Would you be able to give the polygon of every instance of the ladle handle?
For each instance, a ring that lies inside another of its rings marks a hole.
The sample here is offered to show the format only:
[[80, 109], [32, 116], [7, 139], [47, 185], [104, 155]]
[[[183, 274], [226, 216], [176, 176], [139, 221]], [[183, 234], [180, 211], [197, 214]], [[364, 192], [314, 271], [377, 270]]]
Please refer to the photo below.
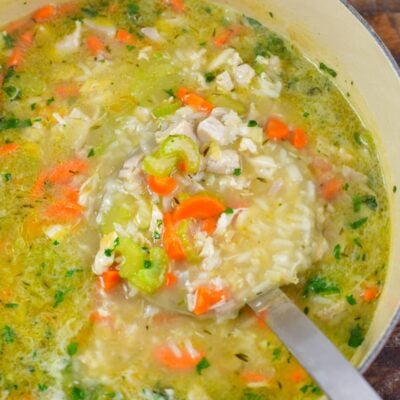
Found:
[[258, 314], [265, 317], [265, 321], [268, 325], [315, 380], [328, 397], [332, 400], [377, 400], [381, 399], [363, 377], [345, 358], [340, 352], [288, 297], [279, 289], [274, 289], [260, 296], [247, 304]]

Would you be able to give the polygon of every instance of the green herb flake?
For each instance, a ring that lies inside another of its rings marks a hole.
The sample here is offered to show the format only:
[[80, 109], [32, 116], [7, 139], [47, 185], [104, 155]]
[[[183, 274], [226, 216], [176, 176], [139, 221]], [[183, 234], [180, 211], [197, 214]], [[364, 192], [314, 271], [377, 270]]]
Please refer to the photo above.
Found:
[[139, 6], [135, 3], [133, 2], [131, 2], [127, 4], [126, 10], [128, 15], [131, 16], [138, 14], [140, 9], [139, 10]]
[[113, 242], [114, 246], [114, 249], [119, 246], [120, 242], [120, 241], [119, 237], [116, 237]]
[[333, 250], [333, 256], [338, 260], [342, 259], [341, 258], [342, 252], [341, 246], [342, 245], [339, 244], [335, 245], [335, 246]]
[[113, 249], [111, 249], [107, 248], [106, 250], [105, 248], [104, 255], [107, 257], [111, 257], [113, 252]]
[[348, 346], [355, 348], [359, 347], [363, 342], [364, 340], [364, 336], [363, 331], [359, 325], [355, 325], [357, 326], [350, 330], [350, 336], [348, 340]]
[[6, 173], [2, 176], [4, 176], [4, 180], [7, 182], [10, 182], [12, 178], [12, 175], [10, 173]]
[[67, 347], [67, 354], [70, 356], [72, 356], [76, 354], [78, 350], [78, 344], [74, 342], [75, 343], [70, 343]]
[[130, 51], [134, 51], [132, 50], [136, 49], [136, 46], [132, 45], [126, 45], [127, 50]]
[[227, 208], [224, 212], [224, 213], [230, 215], [228, 214], [233, 214], [234, 212], [235, 211], [231, 208]]
[[45, 384], [43, 384], [39, 383], [38, 386], [38, 391], [41, 392], [45, 392], [48, 388], [49, 387]]
[[353, 295], [351, 294], [346, 296], [346, 300], [348, 303], [349, 304], [353, 306], [354, 304], [355, 306], [357, 302], [356, 301]]
[[170, 97], [174, 97], [174, 98], [176, 97], [174, 92], [173, 89], [167, 89], [163, 91]]
[[9, 49], [13, 48], [15, 43], [15, 39], [7, 33], [5, 31], [2, 35], [5, 49]]
[[350, 228], [354, 230], [358, 229], [362, 226], [368, 221], [368, 217], [364, 217], [349, 224]]
[[144, 263], [144, 268], [146, 269], [150, 269], [152, 266], [152, 261], [148, 260], [145, 260]]
[[46, 105], [48, 106], [52, 104], [55, 100], [55, 99], [56, 98], [52, 97], [48, 99], [47, 98]]
[[262, 26], [262, 24], [258, 21], [257, 20], [250, 17], [245, 16], [244, 18], [244, 22], [248, 25], [256, 30], [261, 28]]
[[362, 202], [360, 197], [356, 195], [355, 194], [352, 198], [353, 207], [353, 211], [355, 212], [359, 212], [361, 209]]
[[93, 17], [95, 17], [99, 15], [98, 11], [93, 8], [87, 7], [83, 7], [82, 6], [81, 11], [88, 16]]
[[282, 350], [279, 348], [275, 348], [272, 353], [272, 360], [274, 361], [278, 360], [281, 356], [282, 354]]
[[269, 16], [272, 18], [274, 18], [274, 16], [273, 12], [269, 12]]
[[304, 112], [303, 115], [304, 118], [308, 118], [310, 115], [310, 113], [308, 112]]
[[32, 125], [32, 121], [28, 119], [24, 120], [19, 119], [15, 118], [11, 117], [13, 118], [0, 118], [0, 132], [6, 130], [24, 128], [33, 126]]
[[370, 210], [375, 211], [377, 210], [378, 204], [375, 196], [371, 195], [366, 195], [360, 196], [354, 195], [352, 198], [353, 206], [353, 210], [354, 212], [358, 212], [360, 211], [363, 204], [367, 206]]
[[349, 184], [347, 183], [346, 182], [343, 186], [343, 190], [346, 191], [348, 191], [349, 188]]
[[325, 64], [321, 62], [319, 66], [320, 70], [321, 70], [327, 73], [333, 77], [335, 78], [337, 76], [337, 72], [331, 68], [329, 67]]
[[91, 148], [88, 153], [87, 156], [87, 158], [91, 158], [91, 157], [95, 156], [95, 150], [92, 148]]
[[3, 87], [3, 92], [6, 93], [11, 102], [12, 101], [13, 101], [21, 99], [21, 93], [20, 89], [19, 89], [14, 86], [6, 86], [8, 87]]
[[208, 360], [204, 357], [198, 362], [198, 364], [196, 366], [196, 371], [198, 375], [202, 375], [202, 371], [205, 369], [209, 368], [211, 366]]
[[393, 186], [393, 193], [396, 193], [397, 191], [397, 186], [395, 186], [397, 185]]
[[60, 243], [58, 240], [54, 240], [53, 243], [54, 246], [58, 246]]
[[327, 295], [340, 293], [340, 291], [336, 284], [328, 282], [326, 278], [317, 276], [310, 279], [306, 282], [303, 293], [307, 297], [311, 292], [317, 294]]
[[64, 300], [65, 296], [65, 293], [63, 291], [59, 290], [58, 289], [55, 293], [54, 298], [54, 303], [53, 307], [55, 308], [59, 306]]
[[84, 390], [77, 386], [74, 386], [71, 391], [70, 396], [70, 400], [85, 400], [87, 396], [86, 397], [86, 393]]
[[355, 238], [354, 237], [353, 242], [354, 242], [356, 246], [361, 248], [363, 247], [361, 241], [359, 237]]
[[209, 83], [214, 81], [216, 78], [215, 74], [211, 72], [206, 72], [204, 76], [206, 81], [207, 82]]
[[249, 120], [247, 126], [250, 127], [257, 127], [258, 125], [257, 121], [253, 120]]
[[37, 104], [36, 103], [32, 103], [30, 106], [30, 108], [33, 112], [36, 108]]
[[16, 336], [15, 332], [10, 326], [6, 325], [3, 327], [2, 334], [2, 341], [7, 344], [10, 344], [16, 341]]
[[153, 237], [155, 240], [159, 240], [161, 237], [160, 233], [158, 231], [154, 231], [153, 236]]
[[156, 221], [158, 229], [159, 228], [161, 227], [163, 223], [162, 219], [157, 219]]
[[234, 170], [233, 175], [236, 176], [240, 176], [242, 172], [241, 168], [237, 168], [235, 169]]
[[18, 307], [19, 305], [15, 303], [8, 303], [4, 304], [5, 308], [12, 309], [14, 309]]

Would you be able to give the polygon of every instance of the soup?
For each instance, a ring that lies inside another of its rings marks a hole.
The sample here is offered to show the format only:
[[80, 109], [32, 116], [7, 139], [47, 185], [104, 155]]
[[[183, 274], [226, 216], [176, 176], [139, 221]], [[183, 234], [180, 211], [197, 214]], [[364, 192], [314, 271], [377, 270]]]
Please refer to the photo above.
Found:
[[272, 287], [280, 286], [349, 359], [363, 342], [384, 283], [389, 242], [388, 200], [373, 138], [356, 115], [347, 98], [335, 88], [336, 72], [322, 61], [315, 67], [291, 44], [255, 20], [218, 5], [197, 0], [103, 1], [98, 0], [47, 6], [3, 28], [0, 56], [2, 91], [1, 95], [0, 142], [1, 175], [0, 262], [1, 395], [5, 399], [239, 399], [316, 399], [323, 393], [260, 318], [243, 306], [244, 300]]

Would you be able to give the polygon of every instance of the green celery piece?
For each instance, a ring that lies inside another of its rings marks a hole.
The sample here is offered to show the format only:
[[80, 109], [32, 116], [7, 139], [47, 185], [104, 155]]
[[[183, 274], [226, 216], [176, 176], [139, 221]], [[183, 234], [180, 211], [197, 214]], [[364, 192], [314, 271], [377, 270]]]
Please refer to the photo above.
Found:
[[162, 118], [172, 114], [176, 112], [182, 106], [180, 102], [176, 101], [175, 101], [171, 103], [164, 103], [153, 109], [153, 115], [158, 118]]
[[201, 259], [195, 250], [192, 242], [189, 236], [189, 229], [190, 221], [188, 220], [183, 220], [179, 222], [179, 223], [176, 231], [183, 245], [187, 259], [191, 262], [196, 263], [198, 263]]
[[168, 268], [168, 259], [163, 249], [158, 247], [152, 248], [149, 250], [148, 254], [137, 244], [131, 238], [120, 238], [119, 250], [125, 259], [120, 268], [119, 275], [123, 278], [128, 280], [133, 286], [146, 293], [150, 294], [154, 292], [158, 289], [163, 286]]
[[193, 174], [199, 170], [201, 156], [197, 144], [190, 138], [184, 135], [171, 135], [162, 142], [158, 150], [151, 155], [146, 157], [143, 162], [143, 168], [148, 174], [161, 177], [168, 176], [174, 172], [179, 161], [185, 162], [187, 169], [186, 173]]

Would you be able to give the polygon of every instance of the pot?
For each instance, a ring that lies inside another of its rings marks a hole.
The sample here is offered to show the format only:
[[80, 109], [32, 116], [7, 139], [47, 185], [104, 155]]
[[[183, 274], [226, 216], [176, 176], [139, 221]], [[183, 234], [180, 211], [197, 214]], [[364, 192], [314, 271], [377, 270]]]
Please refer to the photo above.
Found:
[[[400, 155], [400, 71], [390, 53], [376, 34], [355, 10], [344, 0], [284, 0], [218, 0], [218, 2], [231, 6], [243, 13], [258, 20], [289, 39], [293, 43], [315, 64], [323, 62], [335, 69], [339, 73], [336, 82], [341, 91], [350, 94], [351, 104], [367, 127], [373, 132], [376, 141], [377, 149], [384, 171], [391, 212], [391, 249], [386, 282], [377, 307], [370, 329], [363, 344], [358, 349], [351, 361], [364, 372], [377, 355], [400, 318], [400, 231], [398, 227], [400, 222], [400, 169], [398, 165], [398, 159]], [[42, 5], [47, 4], [49, 0], [0, 0], [0, 26], [28, 14]], [[399, 193], [393, 193], [394, 186], [399, 187]], [[54, 3], [63, 2], [58, 0]]]

